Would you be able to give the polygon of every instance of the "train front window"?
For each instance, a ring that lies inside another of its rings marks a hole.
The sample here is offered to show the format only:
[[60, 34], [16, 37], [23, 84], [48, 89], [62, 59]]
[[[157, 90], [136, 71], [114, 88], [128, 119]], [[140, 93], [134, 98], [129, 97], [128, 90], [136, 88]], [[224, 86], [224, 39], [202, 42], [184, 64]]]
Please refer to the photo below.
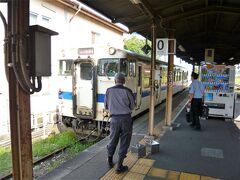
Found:
[[101, 76], [109, 76], [111, 77], [115, 75], [119, 70], [118, 71], [119, 60], [118, 58], [112, 59], [114, 58], [107, 58], [109, 59], [105, 58], [107, 59], [99, 59], [98, 70], [98, 75]]
[[91, 80], [92, 78], [92, 69], [93, 67], [91, 63], [82, 63], [81, 66], [81, 79], [84, 80]]
[[63, 60], [59, 60], [59, 73], [57, 74], [65, 76], [70, 76], [71, 74], [71, 72], [73, 64], [73, 60], [71, 59], [67, 59]]

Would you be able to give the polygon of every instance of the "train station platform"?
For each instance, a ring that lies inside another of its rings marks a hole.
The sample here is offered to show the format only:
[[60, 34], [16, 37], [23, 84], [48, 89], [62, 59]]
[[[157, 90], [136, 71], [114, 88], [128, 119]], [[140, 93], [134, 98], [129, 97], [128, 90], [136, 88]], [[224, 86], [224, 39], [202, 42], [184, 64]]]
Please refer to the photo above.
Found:
[[[122, 174], [115, 174], [114, 168], [109, 170], [106, 160], [107, 156], [106, 150], [106, 146], [108, 142], [108, 138], [104, 139], [81, 153], [74, 158], [64, 163], [59, 167], [48, 174], [37, 179], [44, 180], [55, 180], [59, 179], [70, 180], [91, 180], [100, 179], [105, 180], [109, 179], [141, 180], [139, 179], [151, 180], [158, 179], [181, 180], [214, 180], [218, 179], [233, 180], [240, 180], [240, 174], [239, 168], [240, 162], [240, 121], [225, 121], [221, 119], [212, 118], [207, 120], [201, 120], [202, 130], [197, 131], [190, 127], [185, 118], [185, 109], [186, 99], [179, 104], [175, 105], [175, 122], [180, 123], [180, 127], [172, 131], [168, 130], [162, 131], [160, 136], [157, 140], [160, 144], [160, 152], [138, 159], [135, 154], [129, 152], [123, 164], [129, 166], [129, 171]], [[143, 115], [138, 122], [134, 122], [134, 132], [132, 138], [132, 145], [143, 141], [144, 136], [148, 130], [145, 121], [148, 115]], [[160, 109], [156, 111], [155, 119], [159, 120], [158, 124], [161, 123], [164, 116], [164, 104]], [[236, 101], [236, 109], [239, 109], [240, 101]], [[114, 161], [117, 162], [117, 156], [115, 153]], [[235, 114], [239, 115], [239, 111]]]

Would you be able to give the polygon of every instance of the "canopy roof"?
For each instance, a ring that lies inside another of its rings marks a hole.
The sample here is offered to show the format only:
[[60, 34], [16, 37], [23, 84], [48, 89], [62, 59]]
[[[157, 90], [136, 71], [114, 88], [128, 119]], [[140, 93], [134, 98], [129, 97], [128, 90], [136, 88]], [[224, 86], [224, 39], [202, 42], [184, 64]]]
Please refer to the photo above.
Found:
[[223, 63], [232, 65], [240, 63], [240, 12], [240, 0], [79, 0], [94, 9], [111, 19], [112, 21], [121, 23], [127, 26], [130, 30], [130, 32], [136, 32], [151, 40], [151, 27], [153, 18], [157, 23], [157, 38], [161, 38], [168, 37], [167, 31], [172, 31], [177, 41], [177, 46], [181, 45], [186, 50], [184, 52], [177, 48], [176, 55], [186, 61], [192, 63], [204, 61], [205, 48], [213, 48], [215, 51], [214, 61], [218, 63]]

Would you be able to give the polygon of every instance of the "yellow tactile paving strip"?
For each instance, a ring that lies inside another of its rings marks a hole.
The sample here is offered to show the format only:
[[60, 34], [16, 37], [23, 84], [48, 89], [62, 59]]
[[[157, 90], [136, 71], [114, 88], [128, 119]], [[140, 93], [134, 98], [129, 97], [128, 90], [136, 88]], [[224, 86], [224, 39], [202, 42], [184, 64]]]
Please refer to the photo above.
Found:
[[115, 168], [113, 168], [106, 173], [101, 179], [102, 180], [143, 180], [145, 176], [148, 176], [160, 178], [168, 180], [220, 180], [222, 179], [212, 178], [214, 177], [203, 176], [196, 174], [174, 171], [163, 169], [153, 167], [154, 161], [156, 160], [154, 160], [143, 158], [138, 159], [137, 156], [134, 155], [130, 153], [128, 153], [127, 157], [124, 162], [124, 165], [126, 165], [129, 167], [129, 171], [124, 173], [118, 174], [115, 173]]
[[135, 164], [131, 169], [130, 171], [133, 172], [145, 175], [147, 174], [151, 167], [142, 165]]
[[130, 170], [132, 172], [145, 175], [148, 173], [154, 162], [154, 160], [141, 158], [142, 159], [139, 159], [136, 163]]
[[132, 172], [128, 172], [127, 175], [122, 179], [125, 180], [143, 180], [145, 176], [145, 175]]
[[212, 178], [214, 177], [201, 176], [201, 180], [220, 180], [222, 179]]
[[140, 158], [136, 163], [136, 164], [141, 165], [152, 167], [155, 161], [155, 160], [148, 159], [142, 158]]
[[168, 171], [168, 174], [167, 179], [170, 180], [178, 180], [180, 176], [180, 172], [174, 171]]
[[[123, 173], [119, 174], [116, 174], [115, 171], [115, 167], [113, 168], [106, 173], [101, 179], [102, 180], [119, 180], [123, 179], [123, 178], [128, 172]], [[133, 167], [133, 166], [137, 161], [138, 160], [137, 156], [133, 155], [135, 154], [129, 153], [127, 155], [127, 159], [126, 157], [123, 164], [128, 166], [129, 168]]]
[[152, 167], [148, 174], [148, 176], [150, 176], [164, 178], [170, 180], [179, 180], [180, 174], [180, 172], [175, 171], [171, 171], [163, 169], [156, 168]]
[[180, 180], [200, 180], [200, 175], [193, 174], [187, 173], [182, 172], [180, 175]]
[[147, 175], [148, 176], [157, 177], [168, 180], [222, 180], [220, 179], [219, 179], [211, 177], [203, 176], [196, 174], [181, 172], [168, 170], [157, 168], [152, 167]]

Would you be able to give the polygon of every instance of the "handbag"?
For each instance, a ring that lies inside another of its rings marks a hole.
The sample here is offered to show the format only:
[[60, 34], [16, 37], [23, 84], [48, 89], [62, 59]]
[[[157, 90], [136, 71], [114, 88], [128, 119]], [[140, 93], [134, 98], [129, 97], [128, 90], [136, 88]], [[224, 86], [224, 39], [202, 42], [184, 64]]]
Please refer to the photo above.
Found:
[[190, 109], [191, 108], [187, 106], [186, 109], [186, 121], [189, 123], [193, 122], [192, 121], [192, 114]]
[[201, 117], [207, 119], [209, 114], [209, 110], [208, 106], [204, 104], [203, 106], [202, 104], [201, 111]]

